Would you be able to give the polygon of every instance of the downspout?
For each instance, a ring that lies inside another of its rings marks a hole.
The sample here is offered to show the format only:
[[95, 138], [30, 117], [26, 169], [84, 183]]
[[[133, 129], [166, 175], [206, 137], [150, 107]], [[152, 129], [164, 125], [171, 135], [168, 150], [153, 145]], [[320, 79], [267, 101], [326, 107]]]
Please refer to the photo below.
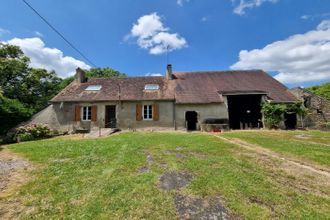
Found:
[[116, 126], [118, 129], [118, 125], [120, 122], [119, 117], [117, 117], [117, 115], [119, 115], [122, 109], [121, 96], [121, 91], [120, 82], [118, 82], [118, 98], [119, 106], [118, 111], [116, 111]]
[[118, 83], [118, 97], [119, 105], [121, 108], [121, 90], [120, 83]]
[[174, 94], [173, 109], [173, 119], [174, 129], [177, 130], [176, 121], [176, 106], [175, 102], [176, 104], [175, 94]]

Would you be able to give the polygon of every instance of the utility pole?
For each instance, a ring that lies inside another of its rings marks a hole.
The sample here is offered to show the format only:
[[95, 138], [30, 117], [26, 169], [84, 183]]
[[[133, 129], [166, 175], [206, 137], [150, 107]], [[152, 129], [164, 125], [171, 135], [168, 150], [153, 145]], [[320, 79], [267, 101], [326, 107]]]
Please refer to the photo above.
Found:
[[167, 66], [169, 63], [169, 45], [167, 45], [166, 50], [166, 60], [167, 64], [166, 62]]

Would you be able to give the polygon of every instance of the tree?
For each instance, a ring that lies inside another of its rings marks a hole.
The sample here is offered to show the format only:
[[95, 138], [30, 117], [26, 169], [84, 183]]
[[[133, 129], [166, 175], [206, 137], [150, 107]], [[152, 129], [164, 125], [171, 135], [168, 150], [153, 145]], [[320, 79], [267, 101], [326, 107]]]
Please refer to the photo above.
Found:
[[30, 60], [24, 54], [19, 47], [7, 44], [0, 43], [0, 86], [1, 90], [0, 103], [0, 134], [4, 134], [8, 129], [27, 119], [37, 112], [47, 106], [49, 100], [60, 91], [60, 84], [62, 80], [61, 78], [57, 77], [55, 71], [49, 72], [43, 69], [30, 68], [29, 65]]
[[19, 101], [26, 107], [32, 109], [32, 112], [36, 112], [45, 107], [50, 99], [59, 92], [62, 79], [56, 76], [55, 71], [49, 72], [43, 69], [29, 68], [29, 58], [25, 56], [21, 49], [16, 46], [0, 43], [0, 86], [3, 92], [3, 96], [9, 99], [13, 99]]
[[9, 99], [5, 97], [0, 93], [0, 135], [2, 135], [6, 133], [10, 128], [19, 123], [28, 119], [32, 114], [32, 109], [26, 108], [22, 103], [17, 100], [13, 99]]
[[62, 79], [58, 77], [54, 71], [49, 72], [44, 69], [30, 69], [28, 73], [21, 81], [20, 91], [20, 95], [19, 100], [24, 103], [35, 111], [39, 111], [45, 107], [50, 99], [60, 91], [60, 87]]
[[127, 75], [125, 74], [113, 69], [108, 67], [104, 68], [92, 68], [88, 71], [86, 72], [86, 76], [89, 77], [101, 78], [104, 77], [123, 77]]
[[[91, 68], [90, 70], [86, 70], [86, 76], [90, 78], [94, 78], [119, 77], [124, 77], [127, 75], [124, 73], [122, 73], [111, 68], [107, 67], [105, 68]], [[63, 89], [71, 83], [74, 79], [74, 78], [75, 77], [71, 76], [62, 80], [62, 81], [60, 84], [60, 88]]]

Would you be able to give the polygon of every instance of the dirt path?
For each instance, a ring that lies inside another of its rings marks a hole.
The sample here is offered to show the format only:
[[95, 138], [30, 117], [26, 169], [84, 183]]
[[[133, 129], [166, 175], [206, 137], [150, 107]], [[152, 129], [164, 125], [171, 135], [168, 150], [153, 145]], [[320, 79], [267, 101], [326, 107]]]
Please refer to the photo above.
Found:
[[253, 151], [256, 153], [264, 156], [265, 155], [273, 158], [278, 159], [286, 163], [285, 165], [288, 167], [295, 167], [301, 169], [306, 170], [312, 173], [315, 173], [321, 175], [325, 177], [330, 181], [330, 172], [327, 168], [305, 163], [301, 161], [297, 161], [279, 154], [273, 151], [264, 148], [255, 144], [251, 144], [236, 138], [231, 139], [225, 138], [221, 136], [216, 135], [212, 135], [222, 140], [239, 146], [251, 151]]
[[0, 150], [0, 219], [18, 219], [19, 214], [24, 208], [21, 203], [11, 198], [17, 192], [19, 187], [20, 187], [28, 182], [30, 178], [29, 174], [32, 168], [30, 163], [19, 156], [13, 153], [6, 149]]

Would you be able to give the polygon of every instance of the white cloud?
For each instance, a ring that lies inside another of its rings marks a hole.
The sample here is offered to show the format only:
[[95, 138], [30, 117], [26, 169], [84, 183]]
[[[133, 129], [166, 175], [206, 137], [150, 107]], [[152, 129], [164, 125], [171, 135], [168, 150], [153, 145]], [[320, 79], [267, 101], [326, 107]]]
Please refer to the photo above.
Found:
[[317, 27], [317, 30], [322, 30], [320, 31], [324, 30], [325, 31], [330, 29], [330, 20], [326, 20], [322, 21]]
[[264, 3], [268, 2], [272, 3], [276, 3], [280, 0], [231, 0], [231, 1], [234, 6], [234, 13], [239, 15], [243, 15], [245, 14], [247, 9], [250, 9], [261, 6]]
[[304, 15], [300, 17], [302, 18], [300, 19], [307, 20], [312, 16], [308, 15]]
[[201, 18], [201, 21], [204, 22], [208, 21], [210, 19], [206, 16], [205, 16]]
[[309, 14], [303, 15], [302, 14], [301, 19], [306, 20], [322, 19], [326, 19], [325, 18], [330, 16], [330, 13], [322, 13], [320, 14], [311, 14], [307, 15]]
[[6, 34], [10, 34], [11, 32], [10, 31], [6, 29], [0, 28], [0, 37]]
[[146, 73], [145, 76], [164, 76], [162, 74], [158, 73]]
[[160, 17], [155, 13], [150, 14], [142, 16], [138, 20], [133, 26], [129, 35], [125, 37], [126, 41], [129, 37], [137, 39], [137, 44], [142, 48], [148, 50], [150, 54], [156, 55], [165, 53], [167, 51], [171, 51], [183, 48], [187, 46], [186, 40], [177, 33], [169, 33], [170, 29], [164, 26]]
[[37, 31], [35, 31], [34, 34], [39, 37], [43, 37], [44, 36], [41, 32]]
[[44, 42], [40, 38], [34, 37], [36, 38], [14, 38], [6, 42], [7, 43], [18, 46], [22, 49], [25, 55], [29, 57], [31, 61], [30, 66], [37, 68], [42, 68], [46, 69], [50, 71], [55, 70], [58, 75], [62, 77], [66, 77], [74, 74], [76, 68], [79, 67], [83, 69], [90, 69], [90, 66], [83, 62], [72, 57], [68, 56], [64, 56], [63, 52], [59, 49], [46, 47]]
[[177, 0], [177, 4], [180, 6], [184, 6], [183, 5], [186, 1], [187, 3], [191, 1], [189, 0]]
[[250, 51], [244, 50], [240, 51], [239, 56], [239, 61], [230, 67], [233, 69], [263, 69], [267, 71], [272, 71], [277, 72], [276, 79], [284, 83], [291, 84], [322, 81], [330, 80], [330, 20], [326, 20], [321, 22], [316, 29], [303, 34], [298, 34], [281, 41], [274, 42], [261, 49], [254, 49]]

